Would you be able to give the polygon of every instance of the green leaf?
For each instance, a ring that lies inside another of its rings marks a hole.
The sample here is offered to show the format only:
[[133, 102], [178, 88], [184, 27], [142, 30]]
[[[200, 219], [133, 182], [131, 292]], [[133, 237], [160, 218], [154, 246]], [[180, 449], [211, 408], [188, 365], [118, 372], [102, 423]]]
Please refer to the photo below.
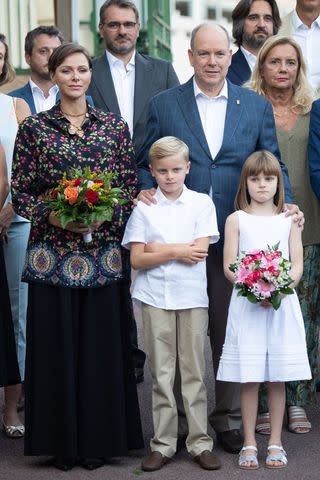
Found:
[[258, 303], [258, 300], [252, 292], [248, 292], [247, 297], [247, 298], [250, 302], [254, 304]]
[[281, 297], [279, 293], [277, 293], [271, 297], [271, 302], [274, 309], [277, 310], [279, 309], [281, 302]]

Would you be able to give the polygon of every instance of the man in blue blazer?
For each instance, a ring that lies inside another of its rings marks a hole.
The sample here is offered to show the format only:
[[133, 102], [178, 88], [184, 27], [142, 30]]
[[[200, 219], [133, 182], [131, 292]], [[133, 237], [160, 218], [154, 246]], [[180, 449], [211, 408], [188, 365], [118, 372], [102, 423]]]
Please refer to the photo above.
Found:
[[25, 59], [30, 68], [30, 79], [27, 84], [20, 88], [10, 92], [9, 95], [24, 99], [28, 104], [32, 114], [51, 108], [57, 102], [58, 87], [52, 84], [48, 69], [48, 61], [50, 56], [55, 49], [62, 44], [64, 40], [61, 32], [54, 26], [40, 26], [27, 33], [25, 40]]
[[244, 84], [250, 77], [255, 64], [257, 55], [264, 42], [272, 35], [276, 35], [281, 24], [279, 11], [275, 0], [240, 0], [232, 12], [233, 30], [233, 35], [235, 42], [239, 49], [233, 54], [231, 64], [228, 71], [227, 78], [233, 83], [240, 86]]
[[[271, 151], [280, 159], [271, 105], [262, 97], [253, 92], [234, 85], [225, 79], [231, 59], [230, 41], [226, 30], [218, 25], [201, 25], [192, 31], [189, 59], [194, 69], [194, 76], [185, 84], [159, 94], [150, 101], [146, 140], [138, 159], [138, 172], [141, 191], [138, 198], [148, 203], [153, 201], [153, 182], [149, 169], [148, 152], [152, 143], [163, 136], [172, 135], [181, 139], [189, 146], [190, 152], [191, 168], [186, 180], [187, 187], [211, 195], [216, 207], [221, 240], [210, 247], [207, 262], [208, 282], [210, 338], [213, 354], [214, 370], [216, 374], [224, 340], [228, 308], [232, 287], [225, 278], [223, 272], [223, 234], [226, 217], [235, 209], [233, 204], [239, 181], [242, 166], [246, 158], [255, 151], [264, 149]], [[209, 419], [224, 449], [235, 454], [242, 448], [242, 437], [239, 430], [241, 423], [239, 389], [239, 384], [216, 382], [215, 386], [216, 404], [215, 410], [210, 414]], [[286, 167], [281, 164], [284, 175], [287, 199], [290, 200], [290, 188]]]

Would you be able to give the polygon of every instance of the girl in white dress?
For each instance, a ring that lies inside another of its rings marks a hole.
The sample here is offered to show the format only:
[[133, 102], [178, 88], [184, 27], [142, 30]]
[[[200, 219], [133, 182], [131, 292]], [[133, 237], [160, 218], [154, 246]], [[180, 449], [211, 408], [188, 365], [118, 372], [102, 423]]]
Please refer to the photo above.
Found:
[[[271, 431], [266, 462], [267, 468], [281, 468], [287, 465], [287, 458], [281, 442], [281, 434], [285, 405], [285, 381], [311, 379], [306, 348], [304, 326], [299, 303], [296, 293], [283, 297], [279, 310], [274, 310], [270, 302], [251, 304], [246, 297], [238, 297], [235, 288], [230, 302], [225, 341], [217, 375], [219, 381], [241, 382], [241, 408], [244, 432], [244, 446], [240, 453], [239, 468], [252, 469], [258, 468], [257, 452], [255, 436], [255, 425], [257, 413], [259, 384], [264, 381], [268, 382], [268, 398], [271, 421]], [[247, 252], [257, 249], [265, 249], [280, 242], [279, 248], [283, 257], [291, 261], [290, 275], [293, 279], [292, 288], [298, 284], [303, 271], [303, 251], [301, 239], [301, 230], [291, 217], [282, 213], [284, 206], [284, 192], [282, 174], [278, 160], [268, 151], [254, 152], [244, 163], [235, 202], [236, 211], [227, 218], [225, 229], [224, 260], [224, 269], [226, 277], [233, 283], [235, 278], [229, 267], [241, 252]]]

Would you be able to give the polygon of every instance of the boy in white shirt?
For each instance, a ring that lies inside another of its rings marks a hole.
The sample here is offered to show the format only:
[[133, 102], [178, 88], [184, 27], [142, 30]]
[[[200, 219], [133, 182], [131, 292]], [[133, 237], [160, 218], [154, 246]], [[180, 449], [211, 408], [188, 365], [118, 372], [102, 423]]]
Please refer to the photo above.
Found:
[[190, 169], [189, 150], [185, 143], [174, 137], [164, 137], [155, 142], [150, 149], [150, 169], [158, 185], [155, 197], [157, 204], [147, 205], [141, 202], [135, 207], [127, 224], [122, 244], [130, 250], [131, 266], [138, 270], [131, 296], [141, 302], [145, 348], [148, 358], [153, 381], [153, 391], [152, 395], [154, 436], [150, 442], [151, 454], [142, 461], [142, 470], [153, 471], [160, 469], [176, 452], [178, 428], [178, 418], [173, 389], [177, 357], [181, 376], [181, 389], [189, 430], [186, 445], [188, 451], [202, 468], [213, 470], [220, 467], [220, 461], [211, 451], [214, 443], [207, 433], [207, 396], [203, 379], [205, 370], [204, 343], [207, 334], [208, 316], [207, 310], [208, 304], [205, 260], [209, 244], [218, 241], [219, 235], [214, 204], [209, 196], [189, 190], [183, 183]]

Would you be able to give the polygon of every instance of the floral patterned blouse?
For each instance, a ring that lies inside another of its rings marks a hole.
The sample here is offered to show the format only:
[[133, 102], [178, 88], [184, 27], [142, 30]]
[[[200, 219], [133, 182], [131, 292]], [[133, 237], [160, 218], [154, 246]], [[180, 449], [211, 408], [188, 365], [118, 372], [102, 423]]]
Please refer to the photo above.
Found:
[[[32, 222], [23, 276], [25, 282], [42, 282], [47, 284], [77, 288], [99, 287], [128, 277], [129, 272], [120, 247], [125, 225], [131, 210], [131, 201], [136, 195], [137, 176], [133, 149], [127, 124], [118, 116], [111, 113], [105, 113], [88, 105], [88, 117], [83, 126], [84, 136], [71, 135], [68, 131], [69, 122], [63, 115], [58, 104], [50, 110], [27, 118], [21, 125], [18, 131], [13, 159], [12, 180], [13, 206], [18, 213]], [[57, 185], [63, 174], [70, 167], [87, 167], [97, 172], [107, 169], [117, 174], [117, 186], [121, 186], [129, 201], [124, 206], [116, 205], [112, 222], [104, 222], [100, 228], [92, 233], [93, 241], [89, 243], [84, 243], [82, 235], [55, 227], [48, 222], [50, 211], [42, 199], [42, 195]]]

